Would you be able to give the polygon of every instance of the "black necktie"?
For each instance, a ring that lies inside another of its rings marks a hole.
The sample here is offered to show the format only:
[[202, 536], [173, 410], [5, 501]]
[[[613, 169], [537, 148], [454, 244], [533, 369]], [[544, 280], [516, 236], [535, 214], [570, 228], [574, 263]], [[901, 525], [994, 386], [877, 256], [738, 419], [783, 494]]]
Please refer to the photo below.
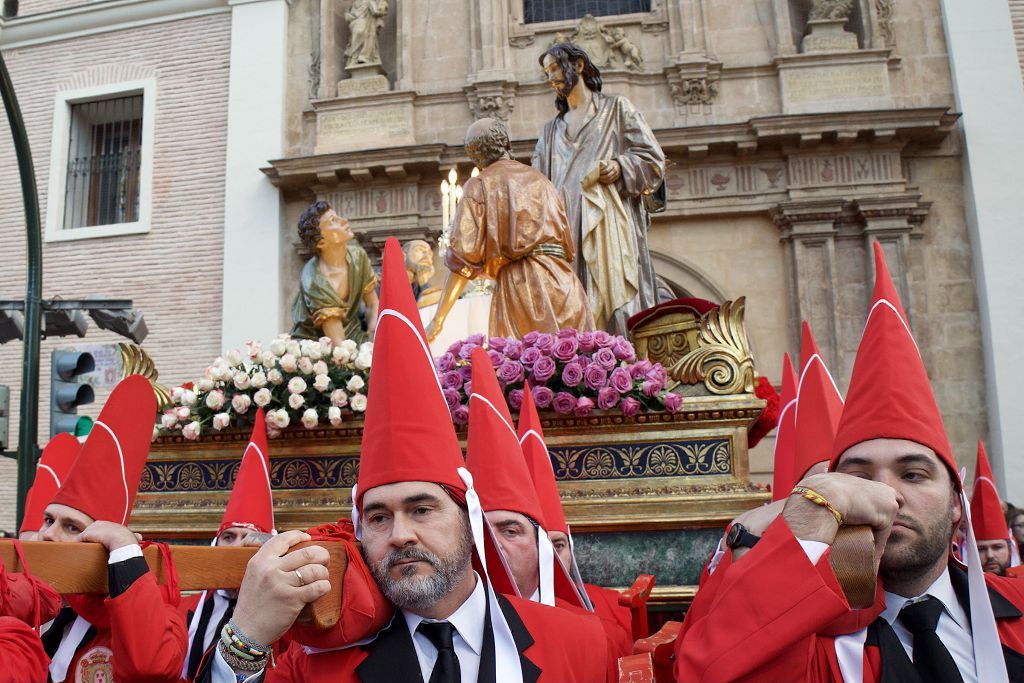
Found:
[[936, 627], [943, 610], [943, 604], [938, 600], [927, 595], [923, 600], [904, 606], [898, 618], [913, 636], [913, 664], [923, 680], [938, 683], [963, 683], [957, 664], [936, 633]]
[[459, 662], [454, 649], [453, 636], [456, 628], [449, 622], [421, 622], [417, 629], [437, 648], [437, 658], [429, 679], [428, 683], [461, 683], [461, 672]]

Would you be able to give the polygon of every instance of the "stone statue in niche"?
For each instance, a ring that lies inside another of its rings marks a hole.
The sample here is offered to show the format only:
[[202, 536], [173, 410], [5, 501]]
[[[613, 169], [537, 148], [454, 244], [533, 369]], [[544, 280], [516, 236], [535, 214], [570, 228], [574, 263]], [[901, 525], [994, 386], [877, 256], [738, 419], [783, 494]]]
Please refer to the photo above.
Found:
[[857, 50], [859, 46], [857, 35], [844, 29], [850, 19], [854, 6], [854, 0], [814, 0], [810, 12], [807, 27], [807, 33], [801, 42], [801, 52], [807, 53]]
[[[379, 280], [371, 265], [368, 254], [356, 241], [349, 222], [337, 214], [328, 202], [318, 200], [308, 207], [298, 221], [298, 235], [304, 247], [312, 256], [301, 271], [299, 288], [292, 306], [293, 337], [315, 339], [325, 335], [337, 344], [347, 339], [361, 343], [373, 335], [379, 301], [376, 289]], [[365, 331], [358, 312], [361, 305], [365, 305], [365, 319], [369, 328]]]
[[403, 245], [403, 250], [405, 254], [407, 274], [419, 308], [423, 308], [437, 303], [441, 292], [440, 288], [428, 286], [435, 273], [433, 250], [429, 243], [424, 240], [411, 240]]
[[349, 39], [345, 54], [347, 59], [346, 68], [362, 65], [375, 64], [380, 64], [380, 50], [379, 35], [389, 8], [389, 0], [355, 0], [345, 16], [349, 29]]
[[586, 52], [595, 66], [601, 69], [609, 69], [624, 68], [635, 71], [642, 70], [644, 59], [638, 47], [630, 41], [624, 29], [620, 27], [609, 28], [601, 25], [592, 15], [586, 14], [581, 20], [576, 30], [571, 33], [558, 32], [549, 46], [567, 43], [574, 44]]
[[813, 21], [824, 20], [848, 20], [853, 8], [854, 0], [814, 0], [810, 11], [809, 20]]

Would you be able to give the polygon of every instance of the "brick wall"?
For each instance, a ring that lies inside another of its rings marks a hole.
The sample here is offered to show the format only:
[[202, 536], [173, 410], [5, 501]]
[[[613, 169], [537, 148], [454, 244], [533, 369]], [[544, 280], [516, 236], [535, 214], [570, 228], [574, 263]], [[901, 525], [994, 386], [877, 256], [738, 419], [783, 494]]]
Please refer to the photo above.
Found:
[[18, 16], [24, 16], [38, 14], [96, 2], [96, 0], [22, 0], [19, 4]]
[[[146, 234], [44, 244], [44, 297], [98, 295], [131, 298], [144, 313], [151, 333], [144, 346], [152, 355], [165, 383], [179, 383], [196, 377], [219, 352], [223, 251], [222, 233], [230, 29], [230, 14], [220, 14], [7, 51], [5, 56], [28, 127], [42, 209], [45, 217], [55, 93], [60, 89], [76, 88], [148, 76], [156, 79], [156, 103], [152, 230]], [[12, 144], [2, 143], [0, 151], [0, 299], [24, 296], [26, 251], [20, 187]], [[0, 346], [0, 383], [12, 385], [12, 442], [17, 434], [17, 413], [20, 397], [22, 344], [15, 342]], [[13, 460], [0, 459], [0, 530], [13, 527], [16, 472]], [[48, 433], [49, 351], [72, 340], [44, 340], [42, 350], [40, 441], [44, 444]], [[90, 323], [89, 335], [82, 342], [111, 342], [121, 340]], [[109, 390], [101, 390], [85, 414], [96, 415]], [[38, 2], [22, 6], [72, 3]]]

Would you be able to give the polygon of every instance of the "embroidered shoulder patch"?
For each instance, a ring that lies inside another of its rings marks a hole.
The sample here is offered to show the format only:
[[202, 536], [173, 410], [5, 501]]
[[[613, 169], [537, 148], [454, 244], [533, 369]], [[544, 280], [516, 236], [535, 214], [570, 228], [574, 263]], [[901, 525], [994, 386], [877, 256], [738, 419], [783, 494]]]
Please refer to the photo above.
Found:
[[79, 660], [74, 679], [75, 683], [113, 683], [113, 653], [108, 647], [98, 646], [85, 652]]

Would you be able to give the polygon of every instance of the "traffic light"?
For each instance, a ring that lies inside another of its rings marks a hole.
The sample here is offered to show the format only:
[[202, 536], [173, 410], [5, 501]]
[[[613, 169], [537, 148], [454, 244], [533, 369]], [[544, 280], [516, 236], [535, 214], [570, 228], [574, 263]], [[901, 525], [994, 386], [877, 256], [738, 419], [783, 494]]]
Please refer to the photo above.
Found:
[[91, 420], [87, 417], [77, 415], [78, 406], [94, 402], [95, 395], [92, 386], [82, 381], [80, 376], [93, 371], [95, 367], [95, 361], [91, 353], [65, 350], [53, 350], [51, 359], [50, 438], [61, 432], [76, 434], [87, 429]]

